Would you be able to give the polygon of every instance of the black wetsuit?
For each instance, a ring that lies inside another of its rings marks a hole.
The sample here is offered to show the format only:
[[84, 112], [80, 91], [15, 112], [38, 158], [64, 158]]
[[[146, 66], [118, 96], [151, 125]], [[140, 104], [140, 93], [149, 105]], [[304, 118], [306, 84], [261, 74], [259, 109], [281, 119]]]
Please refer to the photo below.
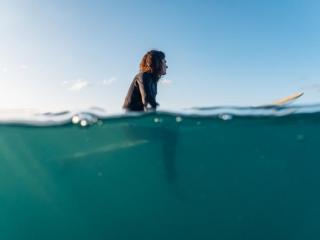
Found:
[[159, 78], [155, 77], [152, 73], [142, 72], [135, 76], [131, 84], [124, 102], [123, 108], [130, 111], [147, 111], [148, 104], [150, 104], [151, 108], [155, 110], [158, 104], [156, 101], [157, 89], [157, 83]]

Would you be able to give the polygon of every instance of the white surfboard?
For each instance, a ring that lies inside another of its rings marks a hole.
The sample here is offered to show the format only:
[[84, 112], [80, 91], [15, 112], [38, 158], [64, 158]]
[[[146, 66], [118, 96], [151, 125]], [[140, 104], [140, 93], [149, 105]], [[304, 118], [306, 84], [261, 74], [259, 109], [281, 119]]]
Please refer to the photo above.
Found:
[[281, 107], [285, 105], [289, 104], [300, 98], [305, 93], [301, 92], [299, 92], [291, 95], [277, 100], [269, 104], [268, 104], [257, 106], [259, 108], [261, 107], [266, 108]]
[[301, 97], [304, 93], [302, 92], [298, 93], [295, 93], [287, 97], [279, 99], [279, 100], [274, 101], [271, 105], [279, 106], [291, 103], [292, 102]]

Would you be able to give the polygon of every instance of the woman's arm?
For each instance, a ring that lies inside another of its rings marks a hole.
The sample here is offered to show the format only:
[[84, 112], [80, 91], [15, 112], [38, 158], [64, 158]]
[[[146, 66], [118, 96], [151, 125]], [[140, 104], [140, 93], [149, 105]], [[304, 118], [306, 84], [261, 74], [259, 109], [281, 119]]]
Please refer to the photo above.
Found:
[[156, 109], [157, 105], [158, 105], [155, 98], [156, 97], [155, 94], [152, 93], [151, 87], [152, 81], [153, 81], [149, 75], [145, 74], [141, 74], [139, 78], [137, 80], [138, 83], [141, 96], [143, 105], [144, 105], [144, 109], [146, 112], [148, 104], [150, 104], [153, 109]]

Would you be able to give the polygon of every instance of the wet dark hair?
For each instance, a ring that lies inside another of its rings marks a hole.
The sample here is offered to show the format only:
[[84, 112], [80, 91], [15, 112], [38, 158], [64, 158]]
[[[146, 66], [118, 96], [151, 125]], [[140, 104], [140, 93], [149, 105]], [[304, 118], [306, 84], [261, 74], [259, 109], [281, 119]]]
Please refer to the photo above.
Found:
[[151, 50], [147, 52], [143, 57], [140, 64], [140, 72], [148, 72], [158, 77], [160, 77], [162, 60], [165, 59], [165, 54], [161, 51], [155, 50]]

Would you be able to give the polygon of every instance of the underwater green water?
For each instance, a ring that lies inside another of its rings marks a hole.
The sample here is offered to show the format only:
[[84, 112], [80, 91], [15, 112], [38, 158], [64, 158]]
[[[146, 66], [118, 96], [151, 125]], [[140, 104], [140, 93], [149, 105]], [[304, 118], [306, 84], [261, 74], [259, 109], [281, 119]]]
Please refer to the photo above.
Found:
[[113, 239], [117, 240], [128, 239], [148, 240], [153, 239], [217, 239], [222, 240], [255, 239], [320, 239], [320, 113], [308, 114], [297, 114], [280, 117], [235, 117], [229, 120], [223, 120], [217, 117], [185, 117], [181, 119], [168, 114], [154, 114], [138, 117], [125, 117], [106, 119], [88, 127], [71, 124], [56, 126], [39, 127], [13, 124], [0, 124], [0, 240], [33, 239], [88, 239], [92, 240]]

